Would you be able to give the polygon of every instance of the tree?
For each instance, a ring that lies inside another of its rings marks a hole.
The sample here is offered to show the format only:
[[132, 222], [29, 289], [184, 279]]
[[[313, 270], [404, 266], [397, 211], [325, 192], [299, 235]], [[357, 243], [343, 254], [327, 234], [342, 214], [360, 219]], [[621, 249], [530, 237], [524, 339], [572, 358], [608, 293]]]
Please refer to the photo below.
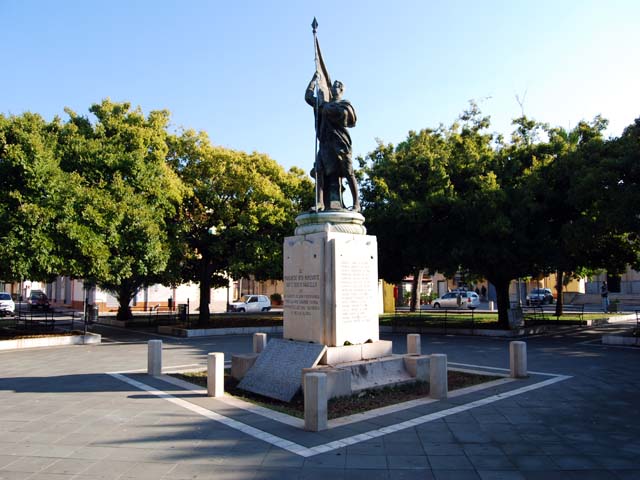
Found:
[[67, 172], [73, 194], [65, 208], [66, 217], [59, 227], [68, 239], [65, 248], [73, 273], [114, 294], [119, 302], [118, 319], [127, 320], [131, 318], [129, 303], [140, 288], [166, 278], [166, 271], [173, 244], [168, 234], [168, 221], [174, 218], [186, 189], [166, 161], [169, 113], [165, 111], [153, 111], [146, 118], [140, 109], [132, 109], [129, 103], [115, 103], [105, 100], [88, 109], [96, 118], [95, 123], [67, 109], [70, 120], [61, 129], [58, 152], [62, 169]]
[[280, 278], [282, 274], [282, 243], [284, 235], [293, 234], [294, 218], [303, 208], [311, 207], [313, 191], [311, 183], [298, 168], [286, 173], [274, 160], [260, 153], [249, 154], [212, 145], [205, 133], [186, 131], [172, 138], [171, 163], [193, 193], [184, 201], [179, 220], [184, 223], [183, 235], [185, 248], [181, 274], [185, 280], [198, 281], [200, 288], [199, 323], [206, 324], [209, 320], [210, 291], [212, 287], [228, 285], [229, 278], [255, 274], [257, 278]]
[[536, 231], [531, 233], [544, 251], [544, 256], [538, 260], [537, 273], [556, 272], [558, 297], [556, 315], [562, 314], [564, 276], [582, 276], [597, 269], [606, 269], [611, 272], [620, 272], [637, 259], [637, 246], [631, 239], [629, 232], [637, 231], [628, 219], [635, 219], [634, 215], [628, 216], [620, 211], [629, 205], [630, 196], [623, 192], [635, 192], [635, 188], [626, 189], [624, 178], [629, 178], [631, 164], [626, 164], [622, 159], [623, 155], [615, 148], [622, 140], [606, 140], [602, 137], [608, 121], [598, 116], [590, 122], [581, 121], [570, 131], [560, 128], [547, 129], [548, 141], [539, 143], [538, 149], [546, 151], [551, 160], [547, 162], [531, 176], [530, 188], [533, 193], [540, 221]]
[[527, 275], [540, 259], [531, 254], [534, 240], [529, 233], [536, 228], [530, 222], [535, 210], [535, 201], [527, 190], [528, 178], [546, 161], [535, 156], [535, 138], [541, 126], [523, 117], [515, 123], [518, 128], [510, 144], [505, 144], [502, 139], [486, 132], [490, 124], [474, 103], [450, 128], [426, 129], [418, 133], [410, 132], [408, 138], [396, 147], [380, 145], [361, 162], [363, 183], [362, 190], [364, 211], [371, 231], [379, 237], [382, 277], [391, 281], [424, 267], [451, 275], [462, 268], [484, 276], [496, 287], [500, 325], [508, 328], [509, 286], [512, 279]]
[[640, 118], [637, 118], [632, 124], [625, 128], [621, 137], [607, 141], [608, 146], [606, 158], [599, 173], [602, 179], [600, 191], [602, 195], [601, 203], [603, 211], [602, 217], [609, 231], [619, 239], [619, 244], [615, 252], [623, 256], [613, 263], [619, 267], [623, 260], [638, 270], [640, 267], [640, 216], [637, 209], [640, 204]]
[[60, 196], [64, 191], [66, 182], [55, 155], [57, 136], [57, 125], [48, 123], [37, 114], [25, 113], [19, 116], [0, 116], [0, 196], [0, 224], [2, 228], [0, 232], [0, 279], [7, 281], [19, 281], [23, 279], [46, 280], [53, 276], [65, 265], [59, 253], [59, 243], [55, 234], [60, 215]]
[[562, 312], [562, 277], [604, 268], [613, 271], [623, 271], [627, 264], [638, 265], [640, 258], [640, 218], [637, 214], [640, 140], [640, 120], [627, 128], [620, 139], [604, 140], [602, 134], [608, 122], [598, 116], [591, 122], [581, 122], [571, 131], [548, 126], [523, 116], [514, 120], [515, 130], [509, 143], [485, 133], [489, 123], [474, 104], [461, 117], [461, 124], [409, 133], [407, 140], [396, 147], [380, 145], [362, 161], [363, 202], [371, 231], [379, 236], [382, 277], [392, 282], [425, 266], [450, 274], [462, 268], [484, 276], [496, 287], [500, 325], [508, 327], [509, 285], [514, 278], [529, 276], [537, 277], [556, 271], [558, 278], [558, 315]]

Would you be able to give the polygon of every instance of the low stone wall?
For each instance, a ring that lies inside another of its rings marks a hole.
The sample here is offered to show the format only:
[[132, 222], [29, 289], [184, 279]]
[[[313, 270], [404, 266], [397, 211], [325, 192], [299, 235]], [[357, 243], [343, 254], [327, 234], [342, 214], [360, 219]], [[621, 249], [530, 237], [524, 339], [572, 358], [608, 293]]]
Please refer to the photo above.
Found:
[[555, 328], [554, 326], [540, 325], [542, 326], [524, 327], [512, 330], [480, 329], [448, 328], [407, 326], [380, 326], [380, 333], [425, 333], [471, 335], [478, 336], [501, 337], [514, 337], [537, 334], [545, 332]]
[[[522, 327], [511, 330], [488, 329], [476, 328], [478, 329], [456, 328], [426, 327], [414, 326], [392, 326], [386, 325], [380, 327], [380, 333], [426, 333], [449, 334], [501, 337], [513, 337], [533, 335], [557, 330], [558, 325], [540, 325], [528, 327]], [[593, 319], [584, 319], [585, 325], [561, 325], [562, 328], [574, 328], [595, 327], [610, 324], [625, 322], [636, 319], [635, 314], [620, 315], [612, 317], [605, 317]]]
[[10, 340], [4, 340], [0, 341], [0, 350], [5, 350], [31, 348], [68, 345], [89, 344], [97, 344], [101, 343], [101, 335], [97, 334], [89, 333], [85, 335], [61, 336], [38, 337], [32, 338], [25, 338]]
[[170, 326], [158, 326], [158, 333], [181, 337], [194, 337], [211, 336], [234, 335], [260, 333], [282, 333], [283, 329], [283, 326], [259, 327], [248, 327], [226, 328], [204, 329], [190, 329], [178, 328]]
[[114, 326], [123, 328], [127, 326], [127, 322], [120, 320], [118, 320], [114, 317], [99, 317], [98, 322], [96, 323], [110, 326]]

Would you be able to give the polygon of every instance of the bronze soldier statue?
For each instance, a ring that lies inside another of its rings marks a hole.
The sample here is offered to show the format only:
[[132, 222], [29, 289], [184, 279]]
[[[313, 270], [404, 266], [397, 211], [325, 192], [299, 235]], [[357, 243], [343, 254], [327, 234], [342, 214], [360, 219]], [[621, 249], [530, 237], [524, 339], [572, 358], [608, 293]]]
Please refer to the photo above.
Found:
[[348, 100], [341, 99], [345, 88], [343, 83], [337, 80], [331, 85], [319, 50], [319, 46], [315, 38], [316, 50], [316, 61], [317, 69], [306, 90], [305, 97], [306, 102], [314, 108], [316, 123], [316, 134], [318, 145], [314, 167], [311, 174], [316, 180], [316, 210], [344, 210], [345, 206], [342, 200], [342, 179], [346, 180], [353, 199], [352, 211], [359, 211], [360, 207], [357, 184], [352, 165], [352, 143], [350, 135], [347, 129], [355, 126], [357, 119], [355, 109]]

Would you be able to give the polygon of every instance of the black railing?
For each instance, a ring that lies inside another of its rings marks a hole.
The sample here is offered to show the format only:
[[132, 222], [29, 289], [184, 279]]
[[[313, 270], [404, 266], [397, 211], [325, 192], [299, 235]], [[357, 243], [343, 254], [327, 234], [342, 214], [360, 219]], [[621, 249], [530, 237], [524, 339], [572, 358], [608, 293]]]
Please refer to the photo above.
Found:
[[452, 309], [441, 308], [435, 309], [430, 308], [427, 312], [421, 309], [415, 312], [411, 312], [402, 310], [396, 310], [392, 320], [392, 325], [400, 327], [409, 327], [418, 329], [418, 334], [422, 328], [428, 329], [439, 328], [445, 331], [452, 328], [459, 329], [473, 329], [477, 328], [475, 321], [475, 309], [460, 308]]
[[82, 329], [86, 334], [86, 324], [82, 313], [71, 310], [57, 310], [52, 308], [38, 309], [24, 309], [20, 308], [15, 311], [15, 315], [11, 317], [5, 317], [2, 322], [5, 327], [33, 332], [60, 330], [71, 330]]

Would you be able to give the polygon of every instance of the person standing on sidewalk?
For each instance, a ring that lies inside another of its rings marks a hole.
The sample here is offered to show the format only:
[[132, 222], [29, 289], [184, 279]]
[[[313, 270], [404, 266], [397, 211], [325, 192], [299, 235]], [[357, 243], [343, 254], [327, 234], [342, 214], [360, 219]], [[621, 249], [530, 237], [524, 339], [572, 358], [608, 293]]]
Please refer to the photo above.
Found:
[[601, 290], [602, 304], [604, 312], [607, 313], [609, 309], [608, 289], [606, 281], [603, 281], [601, 286]]

